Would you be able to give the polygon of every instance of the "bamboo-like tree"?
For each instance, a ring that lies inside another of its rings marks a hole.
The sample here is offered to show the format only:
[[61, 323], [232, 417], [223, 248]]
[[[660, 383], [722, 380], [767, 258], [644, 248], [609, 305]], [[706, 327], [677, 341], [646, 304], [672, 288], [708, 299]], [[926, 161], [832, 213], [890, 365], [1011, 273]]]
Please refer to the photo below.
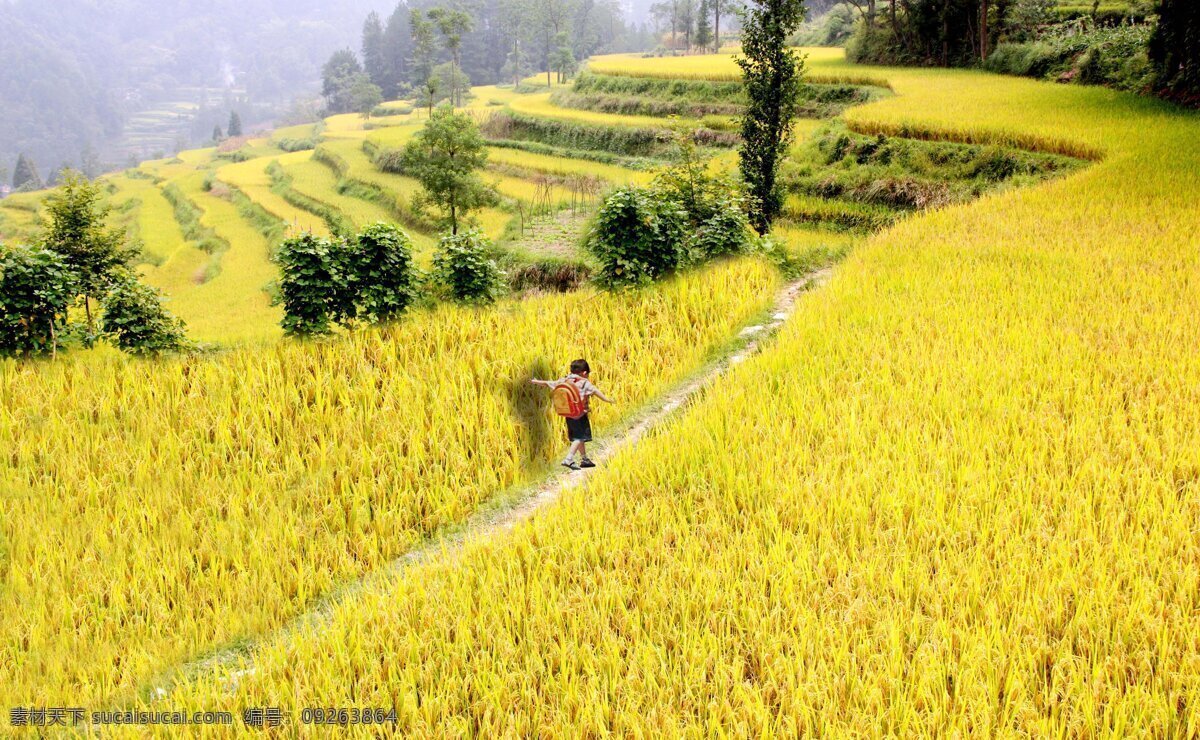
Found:
[[804, 20], [804, 0], [754, 0], [745, 17], [742, 30], [742, 54], [738, 59], [749, 102], [741, 121], [740, 171], [750, 194], [750, 222], [761, 234], [765, 234], [782, 208], [782, 198], [777, 180], [779, 163], [786, 151], [792, 131], [800, 89], [803, 60], [786, 42]]
[[450, 103], [455, 107], [460, 107], [463, 103], [460, 87], [457, 82], [461, 69], [461, 52], [463, 35], [470, 32], [474, 26], [472, 18], [461, 10], [436, 7], [428, 11], [429, 20], [433, 23], [442, 36], [445, 48], [450, 54], [455, 73], [450, 77], [453, 81], [450, 91]]

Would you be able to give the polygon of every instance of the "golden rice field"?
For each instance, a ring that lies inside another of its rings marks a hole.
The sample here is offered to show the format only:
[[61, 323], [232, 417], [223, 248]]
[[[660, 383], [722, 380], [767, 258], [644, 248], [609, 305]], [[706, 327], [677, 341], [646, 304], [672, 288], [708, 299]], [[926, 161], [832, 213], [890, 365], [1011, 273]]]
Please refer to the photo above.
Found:
[[[720, 81], [735, 81], [740, 79], [740, 70], [734, 62], [737, 50], [717, 55], [663, 57], [648, 57], [638, 54], [617, 54], [592, 57], [587, 63], [587, 69], [597, 74], [672, 79], [694, 79]], [[855, 65], [843, 64], [843, 49], [828, 47], [807, 47], [799, 50], [808, 65], [804, 75], [809, 82], [824, 83], [866, 84], [887, 87], [890, 77]]]
[[647, 185], [653, 178], [653, 173], [633, 170], [619, 166], [542, 154], [499, 147], [488, 147], [488, 165], [497, 165], [560, 177], [583, 176], [602, 179], [614, 185], [632, 184], [637, 185]]
[[[278, 337], [279, 311], [271, 306], [265, 288], [278, 274], [269, 257], [269, 246], [263, 235], [241, 216], [234, 204], [224, 197], [204, 190], [202, 171], [173, 180], [184, 196], [201, 211], [201, 224], [229, 244], [229, 250], [217, 255], [209, 255], [188, 242], [158, 268], [142, 268], [148, 282], [165, 291], [169, 298], [168, 309], [185, 321], [192, 336], [204, 342], [239, 342]], [[152, 228], [168, 228], [167, 221]]]
[[324, 164], [313, 159], [308, 151], [303, 153], [311, 156], [297, 158], [283, 168], [292, 179], [292, 187], [299, 192], [334, 208], [345, 216], [359, 229], [377, 222], [390, 222], [395, 219], [388, 210], [375, 203], [341, 194], [337, 192], [338, 178], [331, 169]]
[[[459, 556], [412, 568], [380, 588], [343, 602], [321, 630], [269, 640], [232, 692], [224, 674], [199, 677], [165, 703], [203, 709], [253, 706], [396, 706], [402, 731], [417, 735], [602, 736], [880, 736], [1195, 737], [1200, 731], [1200, 358], [1200, 149], [1200, 118], [1154, 101], [1104, 90], [955, 71], [867, 69], [889, 81], [898, 95], [848, 113], [858, 131], [909, 129], [944, 136], [1071, 144], [1104, 152], [1100, 162], [1067, 178], [919, 215], [862, 242], [825, 288], [805, 296], [775, 344], [737, 369], [684, 413], [516, 531], [472, 545]], [[822, 73], [860, 73], [834, 60], [822, 60]], [[720, 59], [692, 58], [698, 70], [718, 67]]]
[[[609, 126], [623, 126], [653, 128], [668, 127], [675, 124], [684, 125], [690, 123], [694, 125], [695, 121], [674, 117], [627, 115], [560, 107], [551, 102], [549, 93], [526, 95], [509, 102], [508, 108], [518, 113], [576, 123]], [[714, 116], [713, 118], [731, 119], [727, 116]]]
[[269, 213], [285, 224], [289, 233], [312, 232], [319, 235], [329, 235], [327, 224], [318, 216], [295, 206], [271, 190], [271, 179], [266, 169], [272, 161], [277, 162], [285, 168], [289, 165], [306, 161], [311, 158], [311, 152], [303, 151], [272, 158], [258, 158], [221, 167], [216, 171], [220, 180], [239, 189]]
[[[438, 529], [460, 521], [484, 503], [537, 476], [561, 449], [561, 425], [528, 377], [557, 375], [581, 351], [593, 359], [598, 379], [621, 405], [595, 411], [597, 432], [604, 433], [688, 374], [770, 304], [779, 280], [772, 268], [753, 259], [719, 264], [642, 293], [553, 295], [481, 310], [445, 306], [382, 330], [361, 332], [323, 344], [285, 343], [239, 350], [216, 357], [144, 362], [78, 355], [54, 364], [0, 363], [0, 440], [5, 451], [0, 473], [0, 539], [5, 587], [0, 592], [0, 699], [8, 705], [110, 702], [179, 662], [277, 627], [340, 581], [379, 567]], [[566, 333], [584, 304], [590, 317]]]

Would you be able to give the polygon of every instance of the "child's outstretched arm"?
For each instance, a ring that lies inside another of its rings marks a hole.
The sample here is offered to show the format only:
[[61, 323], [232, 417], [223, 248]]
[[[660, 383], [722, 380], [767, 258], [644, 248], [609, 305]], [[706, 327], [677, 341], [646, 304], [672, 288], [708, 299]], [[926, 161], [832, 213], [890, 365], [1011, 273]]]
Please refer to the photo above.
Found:
[[614, 403], [614, 401], [597, 388], [595, 388], [593, 395], [603, 401], [607, 403]]
[[548, 380], [542, 380], [534, 378], [535, 379], [530, 379], [529, 383], [536, 385], [541, 385], [549, 388], [553, 388], [556, 381]]

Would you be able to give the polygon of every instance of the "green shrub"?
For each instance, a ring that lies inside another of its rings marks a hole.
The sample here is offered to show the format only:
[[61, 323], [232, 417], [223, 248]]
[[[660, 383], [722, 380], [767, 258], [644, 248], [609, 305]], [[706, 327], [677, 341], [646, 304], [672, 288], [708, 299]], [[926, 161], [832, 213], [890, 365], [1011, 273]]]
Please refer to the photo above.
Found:
[[448, 234], [441, 239], [438, 250], [433, 259], [432, 283], [438, 293], [454, 301], [465, 303], [484, 304], [492, 302], [503, 293], [505, 285], [505, 275], [490, 256], [491, 242], [476, 230], [472, 229], [453, 235]]
[[357, 318], [373, 323], [394, 319], [406, 310], [417, 297], [419, 276], [412, 259], [412, 242], [405, 233], [393, 225], [378, 223], [367, 227], [358, 234], [348, 260], [349, 268], [355, 282]]
[[724, 198], [716, 203], [710, 215], [695, 229], [689, 233], [685, 246], [689, 261], [699, 262], [726, 255], [744, 252], [754, 235], [741, 201], [733, 198]]
[[329, 334], [336, 323], [345, 323], [353, 319], [356, 313], [349, 277], [348, 250], [341, 239], [320, 238], [308, 232], [284, 241], [277, 253], [282, 272], [279, 281], [279, 300], [285, 312], [281, 324], [287, 335], [310, 336]]
[[302, 151], [312, 150], [316, 148], [317, 144], [317, 140], [313, 138], [298, 139], [294, 138], [284, 138], [274, 142], [277, 147], [284, 152], [292, 153]]
[[153, 355], [187, 350], [193, 345], [187, 340], [184, 324], [165, 309], [162, 303], [163, 295], [157, 290], [140, 282], [131, 274], [115, 282], [102, 302], [103, 314], [101, 322], [101, 332], [117, 347], [131, 354], [140, 355]]
[[0, 355], [34, 355], [55, 351], [59, 342], [58, 327], [66, 322], [68, 309], [78, 289], [76, 277], [62, 256], [48, 249], [25, 247], [6, 249], [0, 245]]
[[649, 283], [676, 270], [684, 259], [687, 212], [677, 201], [666, 196], [659, 190], [629, 186], [616, 189], [606, 196], [585, 237], [584, 247], [601, 263], [597, 278], [600, 283], [609, 287], [637, 286]]
[[1093, 22], [1089, 16], [1048, 27], [1039, 34], [1037, 40], [1023, 43], [1000, 43], [983, 65], [987, 70], [999, 73], [1053, 79], [1065, 82], [1101, 85], [1137, 92], [1150, 89], [1154, 78], [1147, 51], [1153, 28], [1150, 24], [1129, 24], [1107, 26]]

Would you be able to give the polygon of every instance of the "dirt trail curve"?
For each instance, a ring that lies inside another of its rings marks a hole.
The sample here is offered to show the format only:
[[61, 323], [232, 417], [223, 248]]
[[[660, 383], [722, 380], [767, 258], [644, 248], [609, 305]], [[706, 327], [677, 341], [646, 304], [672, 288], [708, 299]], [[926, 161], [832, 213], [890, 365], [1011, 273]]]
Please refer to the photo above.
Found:
[[[558, 499], [566, 492], [584, 484], [590, 471], [562, 470], [526, 488], [520, 495], [507, 499], [502, 505], [484, 508], [458, 526], [439, 534], [385, 566], [337, 589], [277, 631], [233, 647], [222, 648], [209, 655], [176, 667], [148, 682], [142, 689], [143, 699], [163, 700], [180, 683], [194, 677], [226, 669], [231, 691], [241, 676], [253, 673], [253, 653], [258, 645], [277, 636], [314, 631], [329, 620], [338, 604], [357, 593], [385, 583], [413, 566], [441, 557], [452, 558], [462, 553], [467, 545], [502, 535]], [[800, 293], [826, 284], [832, 273], [832, 268], [826, 268], [789, 283], [780, 291], [768, 322], [744, 328], [739, 335], [741, 341], [699, 375], [670, 391], [609, 442], [595, 445], [594, 461], [602, 463], [634, 444], [730, 369], [759, 350], [790, 316]]]

